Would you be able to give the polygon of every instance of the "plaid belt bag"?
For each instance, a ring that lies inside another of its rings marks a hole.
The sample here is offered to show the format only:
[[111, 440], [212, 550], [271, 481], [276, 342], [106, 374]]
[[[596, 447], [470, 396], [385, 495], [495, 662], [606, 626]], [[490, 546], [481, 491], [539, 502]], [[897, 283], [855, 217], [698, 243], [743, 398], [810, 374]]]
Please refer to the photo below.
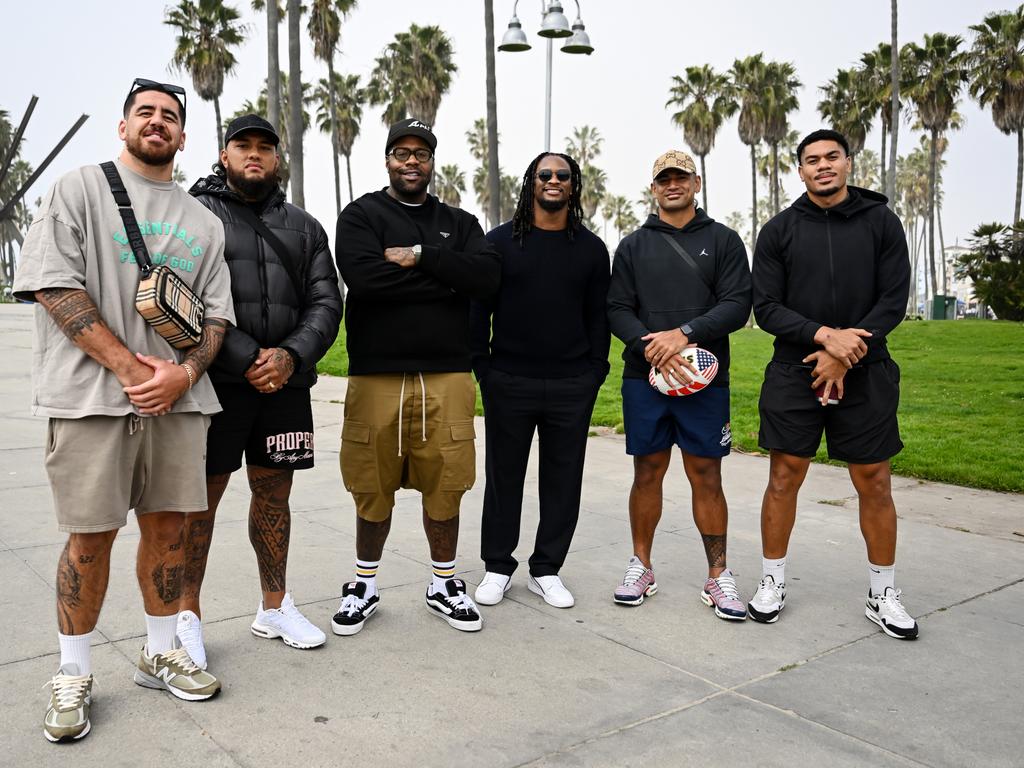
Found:
[[135, 301], [136, 309], [146, 322], [151, 326], [172, 346], [179, 349], [187, 349], [200, 342], [205, 307], [203, 301], [179, 276], [166, 266], [154, 266], [136, 221], [129, 197], [115, 165], [111, 161], [100, 165], [107, 179], [125, 227], [125, 231], [140, 271], [140, 281]]

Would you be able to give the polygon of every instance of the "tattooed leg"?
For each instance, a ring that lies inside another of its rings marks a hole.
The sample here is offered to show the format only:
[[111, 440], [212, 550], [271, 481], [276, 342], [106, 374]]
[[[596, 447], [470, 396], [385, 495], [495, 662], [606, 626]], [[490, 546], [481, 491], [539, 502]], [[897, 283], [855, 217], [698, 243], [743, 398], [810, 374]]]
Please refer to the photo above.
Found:
[[247, 470], [252, 496], [249, 515], [249, 538], [256, 555], [265, 609], [279, 608], [286, 592], [286, 574], [288, 550], [290, 537], [290, 519], [289, 498], [292, 482], [293, 471], [249, 466]]
[[726, 540], [728, 513], [721, 481], [721, 459], [701, 457], [683, 453], [684, 468], [690, 483], [694, 521], [703, 539], [709, 570], [709, 577], [718, 577], [726, 567]]
[[432, 520], [424, 510], [423, 515], [423, 525], [428, 540], [431, 556], [434, 561], [445, 562], [455, 560], [457, 547], [459, 527], [459, 515], [444, 521]]
[[211, 545], [216, 511], [230, 479], [230, 473], [219, 475], [208, 475], [206, 480], [207, 486], [208, 507], [206, 511], [186, 514], [184, 527], [185, 547], [184, 570], [182, 585], [182, 596], [178, 607], [179, 611], [191, 610], [201, 618], [200, 601], [200, 593]]
[[107, 532], [83, 534], [71, 534], [59, 559], [56, 577], [56, 593], [57, 615], [59, 632], [66, 635], [79, 635], [88, 633], [95, 628], [106, 591], [109, 577], [110, 553], [117, 530]]
[[391, 516], [381, 522], [371, 522], [357, 516], [356, 521], [356, 554], [358, 559], [370, 562], [375, 562], [381, 559], [383, 551], [391, 526]]
[[177, 512], [155, 512], [137, 515], [141, 535], [137, 555], [137, 575], [146, 613], [153, 616], [167, 616], [177, 614], [182, 591], [182, 584], [185, 567], [184, 526], [185, 514]]

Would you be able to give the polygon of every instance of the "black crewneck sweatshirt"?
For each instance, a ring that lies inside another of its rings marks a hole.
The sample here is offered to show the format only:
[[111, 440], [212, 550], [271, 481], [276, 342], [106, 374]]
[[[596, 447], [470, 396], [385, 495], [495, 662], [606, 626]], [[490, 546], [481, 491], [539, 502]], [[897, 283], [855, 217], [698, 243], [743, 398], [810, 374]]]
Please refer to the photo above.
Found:
[[489, 232], [486, 237], [501, 256], [502, 276], [498, 293], [491, 299], [473, 301], [471, 307], [471, 342], [474, 372], [481, 379], [490, 367], [510, 374], [534, 378], [565, 378], [593, 371], [599, 383], [607, 376], [610, 335], [605, 307], [610, 274], [610, 260], [604, 243], [587, 229], [581, 227], [570, 241], [566, 230], [551, 231], [533, 228], [522, 240], [513, 236], [511, 223], [506, 223]]

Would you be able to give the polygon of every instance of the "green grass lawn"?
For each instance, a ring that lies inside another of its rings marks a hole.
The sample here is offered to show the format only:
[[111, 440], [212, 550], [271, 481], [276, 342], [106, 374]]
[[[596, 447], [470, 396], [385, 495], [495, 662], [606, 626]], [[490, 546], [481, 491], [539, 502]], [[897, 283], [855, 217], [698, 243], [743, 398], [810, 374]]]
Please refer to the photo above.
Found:
[[[1024, 493], [1024, 325], [1018, 323], [966, 321], [905, 322], [889, 338], [890, 349], [901, 368], [900, 428], [906, 448], [893, 460], [894, 473], [963, 485]], [[731, 397], [734, 446], [747, 451], [757, 451], [757, 404], [764, 368], [771, 356], [771, 337], [760, 330], [743, 329], [732, 336]], [[621, 428], [621, 343], [612, 339], [611, 371], [599, 394], [592, 424]], [[348, 371], [343, 332], [320, 366], [320, 371], [342, 376]], [[824, 439], [816, 460], [825, 461]]]

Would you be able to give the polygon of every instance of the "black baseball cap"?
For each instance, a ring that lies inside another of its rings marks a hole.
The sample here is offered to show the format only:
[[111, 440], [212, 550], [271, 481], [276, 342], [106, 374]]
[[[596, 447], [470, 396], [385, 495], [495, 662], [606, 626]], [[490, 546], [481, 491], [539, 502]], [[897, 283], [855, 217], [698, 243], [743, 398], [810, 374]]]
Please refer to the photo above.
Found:
[[224, 139], [225, 146], [234, 138], [243, 132], [254, 131], [262, 132], [271, 138], [275, 146], [279, 145], [280, 139], [277, 133], [271, 123], [258, 115], [250, 113], [236, 118], [229, 123]]
[[386, 152], [390, 151], [391, 147], [401, 138], [408, 136], [415, 136], [424, 140], [432, 152], [436, 150], [437, 140], [430, 126], [415, 118], [411, 118], [394, 123], [389, 130], [386, 147]]

